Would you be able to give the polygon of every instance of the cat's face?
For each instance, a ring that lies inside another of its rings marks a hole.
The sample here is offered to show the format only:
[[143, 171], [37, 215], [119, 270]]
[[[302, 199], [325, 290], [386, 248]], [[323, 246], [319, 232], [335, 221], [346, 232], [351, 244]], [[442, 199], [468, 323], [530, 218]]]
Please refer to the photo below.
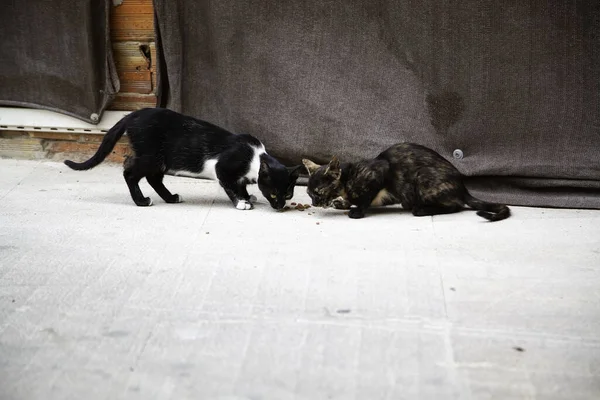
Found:
[[262, 161], [259, 172], [258, 183], [259, 189], [263, 195], [269, 202], [272, 208], [279, 210], [284, 208], [286, 201], [293, 197], [295, 184], [299, 176], [301, 166], [292, 167], [276, 166], [271, 166]]
[[334, 199], [338, 198], [343, 192], [343, 185], [341, 181], [341, 171], [338, 160], [335, 156], [328, 165], [321, 166], [304, 158], [303, 163], [309, 174], [307, 192], [311, 199], [313, 206], [326, 208], [331, 206]]

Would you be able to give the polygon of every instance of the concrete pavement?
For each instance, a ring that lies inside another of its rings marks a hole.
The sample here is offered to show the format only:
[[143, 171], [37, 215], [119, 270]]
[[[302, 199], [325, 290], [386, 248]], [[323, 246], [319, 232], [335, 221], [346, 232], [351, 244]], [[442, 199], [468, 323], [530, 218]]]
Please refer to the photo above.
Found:
[[[88, 172], [76, 172], [57, 162], [0, 160], [0, 399], [280, 399], [394, 399], [600, 399], [600, 211], [556, 210], [513, 207], [513, 216], [505, 221], [488, 224], [471, 212], [421, 219], [397, 210], [382, 210], [362, 220], [351, 220], [338, 210], [293, 210], [280, 214], [271, 209], [254, 186], [249, 190], [260, 199], [253, 211], [236, 211], [216, 182], [167, 176], [166, 186], [183, 197], [184, 204], [165, 204], [144, 181], [141, 190], [155, 202], [151, 208], [134, 207], [118, 167], [102, 165]], [[294, 202], [309, 203], [304, 187], [297, 187]]]

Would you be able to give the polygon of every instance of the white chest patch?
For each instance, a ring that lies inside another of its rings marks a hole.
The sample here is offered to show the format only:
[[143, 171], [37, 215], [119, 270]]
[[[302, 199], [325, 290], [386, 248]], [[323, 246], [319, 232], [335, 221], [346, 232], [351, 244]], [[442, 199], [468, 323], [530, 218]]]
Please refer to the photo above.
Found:
[[389, 204], [390, 201], [392, 197], [386, 189], [383, 189], [379, 191], [379, 192], [373, 200], [371, 204], [371, 206], [381, 206], [385, 204]]
[[167, 174], [178, 176], [188, 177], [195, 178], [201, 178], [208, 179], [217, 180], [216, 167], [218, 159], [210, 159], [205, 161], [203, 170], [200, 172], [192, 172], [184, 170], [168, 170]]
[[254, 153], [252, 160], [251, 159], [249, 170], [243, 178], [245, 178], [252, 183], [256, 183], [258, 180], [259, 171], [260, 167], [260, 156], [265, 153], [266, 153], [265, 149], [263, 145], [260, 147], [253, 147]]

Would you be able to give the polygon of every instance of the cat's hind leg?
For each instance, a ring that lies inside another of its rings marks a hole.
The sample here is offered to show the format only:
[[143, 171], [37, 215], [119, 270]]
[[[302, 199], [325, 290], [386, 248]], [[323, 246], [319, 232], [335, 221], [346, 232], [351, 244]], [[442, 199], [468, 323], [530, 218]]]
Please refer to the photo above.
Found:
[[415, 205], [412, 209], [412, 214], [415, 216], [430, 216], [437, 215], [454, 213], [458, 212], [462, 210], [462, 206], [439, 206], [419, 205]]
[[180, 203], [184, 200], [177, 194], [172, 194], [164, 185], [163, 181], [164, 177], [164, 173], [155, 173], [157, 174], [147, 175], [146, 177], [147, 181], [160, 197], [167, 203]]
[[149, 198], [144, 196], [139, 186], [139, 182], [144, 175], [134, 166], [126, 166], [123, 174], [128, 187], [132, 198], [134, 202], [137, 206], [151, 206], [153, 201]]
[[458, 183], [456, 177], [440, 172], [437, 168], [429, 167], [421, 168], [415, 179], [415, 197], [412, 212], [414, 216], [428, 216], [455, 213], [461, 211], [464, 207], [463, 194], [464, 187]]

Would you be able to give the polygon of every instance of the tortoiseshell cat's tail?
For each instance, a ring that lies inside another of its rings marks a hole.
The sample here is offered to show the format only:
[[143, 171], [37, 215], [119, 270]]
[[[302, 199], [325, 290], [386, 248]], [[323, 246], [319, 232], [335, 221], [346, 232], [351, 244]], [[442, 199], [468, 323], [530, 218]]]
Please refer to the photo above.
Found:
[[467, 205], [473, 209], [478, 210], [477, 215], [478, 215], [490, 221], [497, 221], [505, 219], [510, 216], [510, 209], [505, 205], [494, 203], [487, 202], [477, 199], [472, 196], [467, 192], [465, 195], [464, 200]]
[[105, 135], [96, 153], [88, 160], [81, 163], [77, 163], [70, 160], [65, 160], [64, 163], [72, 169], [75, 170], [88, 170], [100, 164], [111, 152], [120, 138], [122, 137], [126, 130], [130, 114], [123, 118], [108, 131]]

